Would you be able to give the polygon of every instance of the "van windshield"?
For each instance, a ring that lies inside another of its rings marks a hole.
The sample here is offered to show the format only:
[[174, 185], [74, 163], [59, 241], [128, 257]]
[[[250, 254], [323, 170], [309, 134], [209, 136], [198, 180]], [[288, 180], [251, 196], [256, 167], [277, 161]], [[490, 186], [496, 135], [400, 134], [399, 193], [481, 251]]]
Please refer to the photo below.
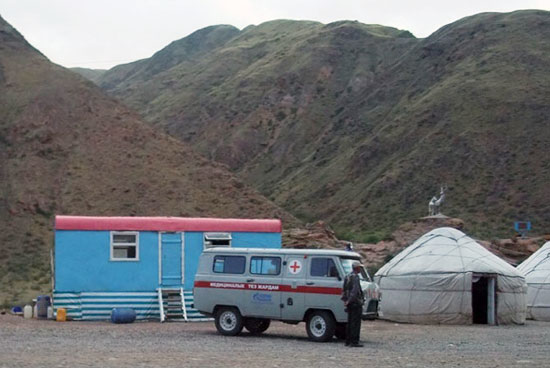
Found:
[[[360, 260], [353, 258], [346, 258], [340, 257], [341, 261], [344, 271], [346, 275], [352, 272], [352, 266], [353, 262], [356, 262]], [[359, 275], [360, 276], [360, 280], [364, 281], [369, 282], [371, 281], [370, 277], [367, 272], [365, 267], [363, 266]]]

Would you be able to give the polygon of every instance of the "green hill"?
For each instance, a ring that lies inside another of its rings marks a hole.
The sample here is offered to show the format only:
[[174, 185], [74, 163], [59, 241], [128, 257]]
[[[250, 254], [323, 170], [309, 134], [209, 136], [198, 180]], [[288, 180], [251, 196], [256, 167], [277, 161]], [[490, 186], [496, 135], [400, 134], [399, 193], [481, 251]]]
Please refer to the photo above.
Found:
[[[153, 58], [138, 62], [138, 67], [124, 66], [130, 78], [117, 81], [118, 67], [103, 74], [99, 85], [141, 113], [147, 121], [189, 144], [208, 157], [228, 165], [237, 175], [301, 219], [324, 219], [341, 233], [359, 238], [382, 236], [403, 222], [426, 214], [428, 201], [444, 183], [449, 189], [443, 212], [464, 219], [475, 234], [487, 236], [510, 234], [513, 220], [532, 220], [536, 232], [549, 232], [550, 224], [548, 180], [550, 176], [547, 160], [550, 110], [550, 12], [532, 10], [509, 13], [483, 13], [449, 24], [425, 39], [414, 38], [409, 32], [381, 26], [346, 21], [328, 24], [284, 20], [274, 21], [236, 31], [186, 60], [170, 57], [162, 62], [154, 75], [139, 72], [143, 65], [157, 65]], [[169, 56], [181, 40], [156, 53]]]
[[104, 69], [96, 69], [84, 68], [76, 67], [74, 68], [69, 68], [73, 71], [79, 74], [85, 78], [90, 80], [95, 83], [99, 83], [100, 77], [107, 71]]
[[273, 217], [282, 218], [286, 227], [300, 222], [235, 177], [224, 165], [214, 163], [197, 154], [185, 144], [154, 130], [142, 121], [139, 116], [117, 101], [107, 96], [95, 85], [70, 71], [53, 64], [26, 42], [16, 30], [0, 17], [0, 305], [26, 301], [50, 289], [50, 252], [53, 242], [54, 214], [145, 216], [170, 216]]

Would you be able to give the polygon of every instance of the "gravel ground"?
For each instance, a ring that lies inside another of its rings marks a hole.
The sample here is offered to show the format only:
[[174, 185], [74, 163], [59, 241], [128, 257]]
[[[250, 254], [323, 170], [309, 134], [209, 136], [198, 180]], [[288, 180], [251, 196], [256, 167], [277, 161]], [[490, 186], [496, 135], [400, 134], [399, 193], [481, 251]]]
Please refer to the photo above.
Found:
[[200, 367], [223, 366], [250, 367], [359, 367], [369, 366], [386, 367], [550, 367], [550, 323], [529, 321], [524, 326], [432, 326], [399, 324], [381, 321], [364, 322], [361, 335], [365, 348], [346, 348], [341, 342], [315, 343], [308, 341], [303, 322], [296, 326], [275, 322], [263, 336], [256, 337], [244, 332], [239, 337], [225, 337], [217, 334], [213, 322], [191, 323], [172, 323], [144, 322], [125, 325], [116, 325], [105, 322], [73, 322], [59, 323], [52, 321], [26, 320], [16, 316], [0, 315], [0, 367]]

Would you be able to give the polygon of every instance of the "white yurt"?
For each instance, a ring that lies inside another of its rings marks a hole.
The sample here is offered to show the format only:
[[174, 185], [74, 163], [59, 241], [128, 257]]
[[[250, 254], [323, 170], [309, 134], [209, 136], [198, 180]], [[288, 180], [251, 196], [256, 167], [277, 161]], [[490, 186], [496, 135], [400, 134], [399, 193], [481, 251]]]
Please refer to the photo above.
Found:
[[517, 269], [524, 275], [528, 286], [527, 299], [527, 318], [546, 321], [550, 321], [550, 242], [547, 243], [518, 266]]
[[381, 317], [392, 321], [427, 324], [470, 324], [474, 323], [487, 324], [523, 324], [526, 316], [526, 293], [527, 287], [523, 275], [512, 266], [492, 253], [460, 231], [453, 228], [445, 227], [436, 229], [424, 235], [397, 255], [376, 273], [375, 278], [379, 285], [382, 294], [381, 307]]

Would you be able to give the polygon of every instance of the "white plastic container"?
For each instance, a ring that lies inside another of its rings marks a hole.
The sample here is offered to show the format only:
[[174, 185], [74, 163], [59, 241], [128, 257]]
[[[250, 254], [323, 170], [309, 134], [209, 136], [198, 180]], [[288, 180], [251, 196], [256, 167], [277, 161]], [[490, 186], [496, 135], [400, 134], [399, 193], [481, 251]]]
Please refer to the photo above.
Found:
[[26, 319], [31, 319], [33, 315], [33, 310], [32, 306], [26, 304], [23, 310], [23, 317]]
[[48, 306], [47, 313], [47, 319], [53, 319], [54, 317], [53, 308], [52, 306]]
[[38, 318], [38, 308], [36, 303], [33, 308], [33, 318]]

